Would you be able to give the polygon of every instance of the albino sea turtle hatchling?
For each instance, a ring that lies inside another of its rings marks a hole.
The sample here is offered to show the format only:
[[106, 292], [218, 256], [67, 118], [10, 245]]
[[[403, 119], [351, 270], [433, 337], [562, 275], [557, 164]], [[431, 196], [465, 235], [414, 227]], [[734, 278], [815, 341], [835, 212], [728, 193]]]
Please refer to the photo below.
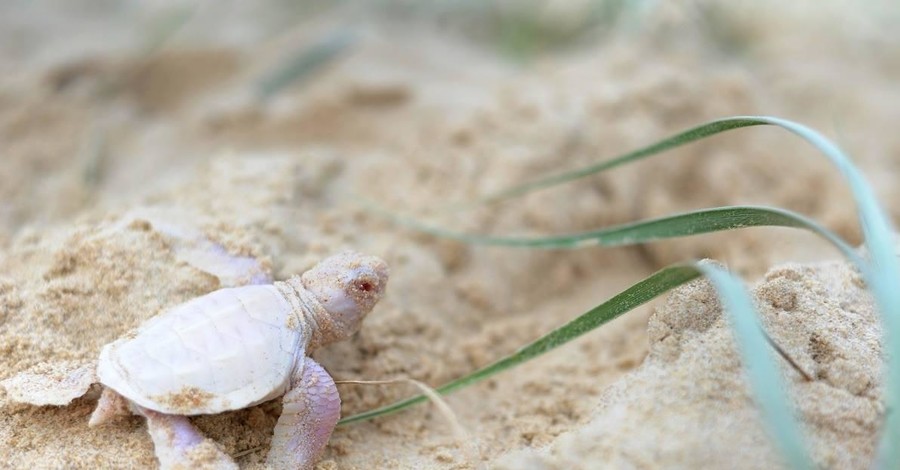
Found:
[[364, 317], [382, 297], [388, 278], [388, 266], [379, 258], [348, 252], [325, 259], [304, 274], [279, 283], [221, 289], [181, 304], [145, 322], [135, 331], [102, 348], [94, 376], [92, 366], [75, 372], [67, 380], [51, 382], [61, 389], [50, 390], [47, 382], [27, 372], [2, 382], [12, 400], [37, 404], [64, 404], [85, 392], [93, 381], [105, 386], [89, 424], [95, 426], [129, 410], [145, 417], [162, 468], [236, 468], [234, 461], [201, 435], [185, 416], [216, 413], [248, 407], [283, 395], [283, 408], [275, 429], [266, 465], [278, 469], [310, 469], [320, 456], [340, 416], [340, 400], [333, 378], [308, 355], [315, 348], [347, 338], [357, 331]]

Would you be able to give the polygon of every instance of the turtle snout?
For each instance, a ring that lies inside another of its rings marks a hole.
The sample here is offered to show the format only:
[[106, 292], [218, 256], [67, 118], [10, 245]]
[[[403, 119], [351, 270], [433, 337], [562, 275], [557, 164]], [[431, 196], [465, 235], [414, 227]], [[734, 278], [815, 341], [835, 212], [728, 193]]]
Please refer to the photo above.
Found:
[[378, 257], [370, 256], [361, 262], [361, 266], [354, 270], [354, 279], [352, 283], [353, 288], [363, 295], [376, 295], [380, 297], [383, 293], [386, 287], [389, 276], [389, 270], [387, 264]]
[[314, 294], [341, 332], [342, 337], [350, 335], [358, 329], [363, 319], [383, 296], [389, 276], [388, 265], [378, 257], [364, 255], [354, 252], [344, 252], [324, 260], [301, 276], [302, 283], [308, 291]]
[[366, 256], [358, 261], [357, 265], [348, 269], [349, 281], [346, 285], [347, 293], [357, 306], [360, 313], [364, 314], [370, 311], [383, 295], [389, 278], [389, 270], [387, 264], [379, 258], [372, 256]]

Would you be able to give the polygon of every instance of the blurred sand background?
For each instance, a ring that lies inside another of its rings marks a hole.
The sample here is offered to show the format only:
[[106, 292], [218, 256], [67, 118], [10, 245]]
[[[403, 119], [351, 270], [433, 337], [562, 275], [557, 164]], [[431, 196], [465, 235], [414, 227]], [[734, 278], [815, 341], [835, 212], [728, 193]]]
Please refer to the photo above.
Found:
[[[383, 256], [393, 268], [389, 292], [354, 339], [315, 354], [336, 379], [377, 380], [408, 376], [436, 386], [502, 356], [672, 262], [710, 256], [754, 281], [770, 333], [817, 378], [807, 384], [787, 370], [818, 461], [826, 468], [867, 468], [880, 416], [878, 322], [855, 274], [839, 263], [777, 265], [835, 259], [839, 254], [813, 236], [784, 229], [755, 229], [627, 248], [543, 252], [466, 246], [409, 232], [366, 210], [366, 200], [460, 230], [496, 234], [556, 234], [590, 229], [702, 207], [736, 204], [771, 204], [806, 213], [853, 242], [860, 242], [852, 200], [840, 179], [810, 147], [774, 128], [738, 130], [632, 166], [498, 205], [440, 217], [427, 209], [616, 155], [710, 119], [739, 114], [768, 114], [798, 120], [829, 135], [857, 160], [895, 217], [900, 149], [900, 38], [895, 31], [900, 9], [889, 2], [801, 2], [750, 6], [719, 2], [546, 2], [369, 2], [155, 3], [79, 0], [0, 3], [0, 380], [42, 364], [75, 364], [94, 359], [101, 347], [159, 312], [216, 288], [247, 282], [232, 270], [234, 259], [277, 279], [301, 272], [329, 253], [349, 248]], [[699, 282], [522, 367], [457, 393], [446, 399], [478, 448], [474, 459], [460, 446], [445, 419], [431, 405], [336, 430], [320, 468], [696, 468], [734, 464], [734, 468], [769, 468], [780, 463], [755, 414], [714, 295]], [[0, 391], [0, 465], [12, 468], [143, 468], [155, 465], [150, 441], [138, 417], [91, 430], [86, 423], [98, 395], [96, 389], [70, 406], [37, 408], [13, 403]], [[276, 402], [194, 421], [247, 469], [261, 466], [280, 404]], [[349, 41], [343, 52], [299, 81], [261, 98], [260, 91], [285, 62], [323, 40]], [[344, 416], [415, 393], [403, 385], [341, 385]]]

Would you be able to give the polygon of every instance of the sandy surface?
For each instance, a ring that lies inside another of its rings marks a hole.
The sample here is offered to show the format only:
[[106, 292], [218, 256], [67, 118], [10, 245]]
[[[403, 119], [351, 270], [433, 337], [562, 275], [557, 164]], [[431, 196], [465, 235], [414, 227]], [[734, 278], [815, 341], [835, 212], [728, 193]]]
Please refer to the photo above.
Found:
[[[736, 114], [774, 114], [803, 121], [834, 137], [864, 168], [885, 202], [896, 200], [900, 139], [892, 125], [900, 119], [897, 45], [886, 32], [886, 18], [817, 8], [817, 14], [711, 11], [744, 48], [728, 50], [721, 34], [700, 27], [694, 10], [666, 7], [632, 27], [604, 35], [596, 44], [522, 65], [432, 26], [398, 28], [388, 20], [363, 27], [353, 51], [265, 104], [252, 100], [252, 87], [280, 58], [340, 24], [339, 17], [321, 16], [309, 28], [266, 28], [239, 10], [201, 11], [172, 39], [150, 50], [147, 25], [166, 11], [47, 9], [3, 6], [0, 48], [0, 357], [0, 380], [37, 366], [52, 370], [92, 361], [100, 347], [171, 306], [220, 287], [247, 282], [247, 274], [283, 279], [346, 247], [384, 257], [393, 268], [388, 294], [355, 338], [314, 354], [336, 379], [378, 380], [408, 376], [436, 386], [506, 354], [673, 261], [710, 256], [754, 280], [778, 262], [832, 259], [838, 254], [811, 236], [783, 229], [757, 229], [621, 249], [543, 252], [465, 246], [408, 232], [367, 211], [365, 199], [457, 229], [499, 234], [562, 234], [700, 207], [744, 203], [775, 204], [811, 215], [853, 242], [859, 241], [851, 200], [836, 174], [804, 145], [775, 129], [742, 130], [588, 180], [465, 213], [435, 216], [429, 208], [483, 194], [532, 177], [615, 155], [705, 120]], [[468, 468], [480, 463], [507, 468], [595, 467], [602, 460], [624, 467], [721, 465], [713, 449], [741, 459], [748, 469], [778, 463], [748, 400], [730, 338], [708, 289], [696, 286], [675, 293], [655, 311], [644, 307], [553, 353], [448, 398], [448, 403], [477, 445], [481, 462], [471, 462], [440, 413], [430, 406], [336, 430], [320, 468]], [[816, 378], [812, 384], [792, 381], [802, 416], [812, 431], [816, 458], [827, 468], [866, 468], [878, 419], [878, 345], [871, 306], [845, 266], [836, 263], [776, 268], [756, 288], [772, 331]], [[13, 468], [152, 467], [155, 463], [143, 421], [133, 417], [96, 429], [86, 424], [99, 392], [96, 387], [67, 407], [32, 407], [13, 403], [0, 391], [0, 461]], [[260, 467], [280, 405], [276, 400], [247, 410], [196, 418], [194, 422], [246, 468]], [[344, 416], [412, 394], [410, 386], [341, 385]], [[663, 436], [674, 441], [649, 454]]]

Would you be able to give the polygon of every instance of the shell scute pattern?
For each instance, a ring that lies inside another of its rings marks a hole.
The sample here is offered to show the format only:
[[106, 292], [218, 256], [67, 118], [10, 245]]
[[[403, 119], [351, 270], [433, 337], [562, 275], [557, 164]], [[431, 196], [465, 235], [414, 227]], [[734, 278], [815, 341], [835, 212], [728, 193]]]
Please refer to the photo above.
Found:
[[[168, 313], [165, 318], [155, 322], [140, 330], [135, 338], [114, 343], [101, 354], [110, 360], [101, 360], [100, 376], [127, 398], [139, 404], [163, 411], [184, 414], [213, 413], [255, 404], [282, 393], [288, 384], [290, 368], [299, 347], [302, 332], [282, 327], [292, 313], [290, 305], [274, 287], [270, 285], [220, 290], [185, 303]], [[208, 394], [204, 400], [183, 400], [163, 399], [184, 395], [183, 390]], [[185, 404], [194, 404], [192, 408], [184, 409]], [[133, 375], [128, 371], [141, 371]]]

